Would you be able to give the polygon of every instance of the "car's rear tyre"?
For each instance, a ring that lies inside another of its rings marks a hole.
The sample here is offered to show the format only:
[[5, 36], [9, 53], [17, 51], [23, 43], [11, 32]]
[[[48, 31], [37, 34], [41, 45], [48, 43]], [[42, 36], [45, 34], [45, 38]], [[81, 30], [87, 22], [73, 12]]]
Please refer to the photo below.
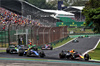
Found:
[[53, 50], [53, 47], [51, 47], [50, 50]]
[[84, 60], [87, 61], [88, 61], [90, 57], [89, 58], [89, 54], [85, 54], [84, 56]]

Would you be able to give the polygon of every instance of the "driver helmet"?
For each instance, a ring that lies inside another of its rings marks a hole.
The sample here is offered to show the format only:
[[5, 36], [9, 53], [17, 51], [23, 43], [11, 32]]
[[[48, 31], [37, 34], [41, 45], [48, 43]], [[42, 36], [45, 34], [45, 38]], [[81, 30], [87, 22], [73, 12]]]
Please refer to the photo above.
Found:
[[30, 45], [32, 45], [32, 42], [30, 42]]
[[72, 49], [73, 52], [76, 52], [74, 51], [76, 50]]
[[69, 50], [66, 52], [71, 52]]

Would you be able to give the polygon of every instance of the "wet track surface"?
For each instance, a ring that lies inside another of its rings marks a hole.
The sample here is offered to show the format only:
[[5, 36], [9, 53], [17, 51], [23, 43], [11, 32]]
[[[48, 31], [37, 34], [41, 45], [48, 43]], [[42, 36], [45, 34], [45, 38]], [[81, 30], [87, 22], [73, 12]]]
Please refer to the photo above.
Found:
[[[88, 50], [94, 48], [94, 47], [97, 43], [100, 38], [100, 37], [92, 37], [88, 38], [86, 37], [84, 38], [78, 38], [79, 42], [77, 43], [75, 43], [71, 42], [59, 48], [52, 50], [42, 50], [45, 52], [46, 56], [45, 58], [48, 59], [58, 59], [59, 57], [59, 53], [63, 50], [69, 50], [76, 49], [74, 50], [80, 52], [78, 53], [83, 53]], [[33, 58], [31, 57], [22, 56], [18, 56], [18, 54], [12, 54], [2, 53], [1, 52], [0, 57], [14, 58]], [[35, 58], [37, 58], [41, 59], [42, 58], [36, 57], [34, 57]]]

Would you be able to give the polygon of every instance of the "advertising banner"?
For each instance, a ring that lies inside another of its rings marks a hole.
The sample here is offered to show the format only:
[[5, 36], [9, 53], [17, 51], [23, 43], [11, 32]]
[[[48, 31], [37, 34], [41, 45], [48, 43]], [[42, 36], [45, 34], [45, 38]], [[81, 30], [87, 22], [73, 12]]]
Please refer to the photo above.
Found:
[[56, 25], [57, 27], [61, 26], [65, 26], [74, 27], [83, 27], [85, 23], [86, 22], [57, 22]]

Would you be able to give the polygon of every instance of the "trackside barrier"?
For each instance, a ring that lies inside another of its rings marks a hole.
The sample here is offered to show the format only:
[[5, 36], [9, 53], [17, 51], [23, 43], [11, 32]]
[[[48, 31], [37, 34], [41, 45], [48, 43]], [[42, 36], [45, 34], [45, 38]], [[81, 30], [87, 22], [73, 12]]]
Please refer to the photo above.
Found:
[[0, 31], [0, 47], [6, 47], [8, 44], [8, 31]]

